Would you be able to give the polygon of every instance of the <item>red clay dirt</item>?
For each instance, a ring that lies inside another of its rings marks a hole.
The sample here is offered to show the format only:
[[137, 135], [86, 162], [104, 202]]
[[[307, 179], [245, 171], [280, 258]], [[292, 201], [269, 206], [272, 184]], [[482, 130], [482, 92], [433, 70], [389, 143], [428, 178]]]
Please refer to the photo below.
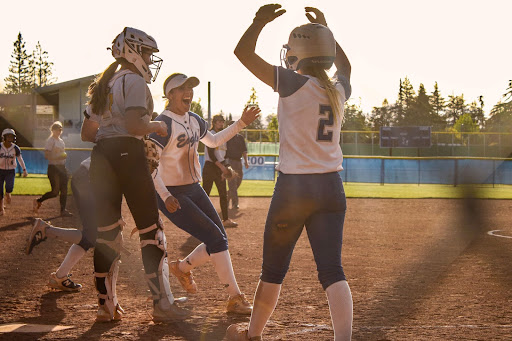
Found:
[[[484, 200], [478, 201], [423, 199], [414, 200], [378, 199], [348, 199], [343, 248], [343, 263], [354, 298], [354, 319], [353, 340], [512, 340], [512, 237], [511, 219], [512, 201]], [[200, 290], [183, 305], [193, 311], [193, 316], [184, 322], [167, 324], [154, 324], [151, 320], [151, 305], [147, 286], [144, 279], [138, 237], [128, 238], [134, 224], [125, 204], [122, 211], [128, 223], [125, 234], [125, 247], [132, 252], [130, 256], [123, 255], [118, 284], [118, 298], [126, 313], [120, 323], [94, 323], [97, 303], [93, 280], [92, 251], [88, 252], [74, 269], [72, 279], [84, 285], [80, 293], [66, 293], [49, 291], [46, 286], [49, 274], [59, 266], [70, 245], [63, 242], [49, 239], [35, 248], [31, 256], [24, 255], [25, 242], [33, 219], [31, 211], [33, 197], [16, 196], [0, 220], [0, 324], [21, 323], [74, 326], [67, 330], [37, 333], [0, 333], [0, 340], [71, 340], [222, 340], [226, 329], [231, 323], [247, 322], [249, 318], [228, 316], [224, 311], [228, 296], [219, 283], [212, 265], [208, 264], [193, 271]], [[317, 279], [316, 269], [307, 237], [304, 232], [297, 244], [277, 308], [264, 331], [264, 340], [333, 340], [326, 297]], [[241, 198], [240, 210], [230, 212], [232, 218], [240, 224], [238, 228], [227, 229], [232, 259], [239, 286], [251, 301], [260, 273], [263, 231], [270, 198]], [[199, 242], [165, 220], [169, 259], [182, 257], [194, 249]], [[78, 218], [58, 218], [58, 200], [48, 200], [41, 209], [40, 218], [52, 220], [53, 225], [67, 227], [79, 226]], [[172, 275], [171, 284], [175, 296], [186, 295]], [[494, 233], [505, 237], [489, 235], [490, 230], [501, 230]], [[218, 208], [218, 198], [213, 198], [214, 203]]]

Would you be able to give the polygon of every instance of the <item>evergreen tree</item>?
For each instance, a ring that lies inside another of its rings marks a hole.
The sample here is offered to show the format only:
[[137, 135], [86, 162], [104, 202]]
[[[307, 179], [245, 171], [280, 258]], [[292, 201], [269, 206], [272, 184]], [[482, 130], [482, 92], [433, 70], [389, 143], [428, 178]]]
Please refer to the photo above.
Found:
[[415, 99], [410, 111], [409, 116], [407, 121], [408, 125], [430, 126], [432, 125], [431, 118], [431, 113], [432, 109], [430, 103], [430, 99], [423, 84], [421, 82], [418, 91], [418, 95]]
[[267, 121], [267, 125], [268, 135], [271, 142], [279, 142], [278, 125], [277, 115], [276, 114], [272, 114], [267, 116], [266, 121]]
[[393, 112], [391, 107], [389, 104], [387, 99], [384, 99], [382, 106], [373, 108], [369, 118], [369, 121], [373, 130], [380, 130], [380, 127], [389, 126], [393, 125]]
[[413, 114], [415, 97], [415, 92], [412, 85], [407, 77], [402, 81], [400, 78], [400, 86], [399, 90], [398, 99], [394, 107], [395, 125], [410, 125], [411, 123]]
[[201, 104], [200, 105], [201, 99], [200, 97], [196, 103], [196, 101], [192, 101], [191, 104], [190, 111], [195, 113], [199, 115], [200, 117], [204, 118], [203, 114], [203, 110]]
[[353, 104], [346, 102], [345, 105], [344, 116], [344, 120], [342, 130], [359, 131], [368, 131], [367, 119], [359, 105]]
[[[251, 88], [251, 94], [248, 101], [247, 100], [246, 106], [252, 105], [253, 106], [259, 107], [255, 87]], [[256, 120], [246, 127], [246, 129], [255, 129], [260, 130], [264, 128], [262, 123], [261, 120], [261, 116], [259, 116]]]
[[484, 105], [483, 96], [479, 96], [478, 101], [474, 101], [470, 103], [468, 108], [468, 112], [475, 123], [481, 128], [483, 128], [485, 123], [485, 118], [483, 109]]
[[52, 76], [53, 72], [52, 68], [54, 64], [48, 60], [48, 52], [43, 50], [41, 46], [38, 40], [36, 48], [33, 52], [32, 57], [30, 61], [33, 80], [32, 82], [34, 87], [40, 87], [52, 84], [54, 80]]
[[467, 107], [465, 103], [464, 94], [459, 95], [461, 96], [451, 95], [450, 94], [447, 106], [446, 115], [445, 115], [447, 122], [453, 126], [461, 116], [467, 112]]
[[434, 90], [429, 98], [431, 109], [431, 124], [434, 130], [438, 130], [439, 131], [443, 130], [446, 126], [446, 122], [444, 118], [446, 105], [445, 99], [442, 96], [437, 83], [435, 81]]
[[13, 45], [14, 49], [11, 55], [11, 59], [9, 69], [9, 76], [4, 79], [5, 83], [4, 91], [9, 94], [30, 93], [32, 86], [31, 67], [30, 58], [31, 56], [27, 54], [24, 40], [20, 31], [16, 40]]

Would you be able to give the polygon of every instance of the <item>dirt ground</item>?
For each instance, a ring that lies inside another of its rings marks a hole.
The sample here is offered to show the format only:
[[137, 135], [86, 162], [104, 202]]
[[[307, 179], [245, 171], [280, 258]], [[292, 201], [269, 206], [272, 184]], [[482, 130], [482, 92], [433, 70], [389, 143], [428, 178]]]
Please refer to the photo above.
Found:
[[[512, 201], [485, 200], [473, 202], [429, 199], [405, 200], [349, 199], [344, 233], [343, 262], [354, 299], [353, 340], [512, 340], [512, 237], [511, 215]], [[132, 252], [130, 256], [123, 255], [118, 284], [118, 297], [126, 313], [120, 323], [94, 323], [97, 304], [93, 280], [92, 251], [88, 253], [74, 269], [72, 279], [84, 286], [80, 293], [51, 292], [47, 288], [48, 275], [58, 267], [70, 245], [56, 240], [48, 240], [36, 247], [30, 257], [24, 254], [25, 240], [30, 230], [33, 216], [30, 210], [33, 197], [13, 197], [13, 201], [0, 221], [0, 324], [21, 323], [74, 326], [66, 330], [42, 333], [0, 333], [0, 340], [41, 340], [222, 340], [228, 324], [249, 320], [229, 316], [224, 313], [227, 295], [219, 283], [211, 263], [199, 268], [194, 273], [200, 290], [183, 305], [193, 311], [193, 316], [182, 323], [157, 324], [151, 323], [151, 304], [143, 273], [138, 238], [129, 239], [129, 232], [134, 225], [130, 215], [124, 206], [128, 227], [125, 233], [125, 247]], [[297, 244], [278, 306], [264, 332], [264, 340], [332, 340], [332, 331], [326, 297], [318, 281], [312, 253], [304, 233]], [[270, 198], [242, 198], [240, 211], [231, 211], [232, 218], [241, 224], [238, 228], [227, 229], [234, 268], [241, 289], [252, 300], [260, 271], [264, 223]], [[165, 220], [169, 259], [187, 255], [199, 243]], [[40, 216], [58, 226], [79, 226], [77, 218], [57, 218], [58, 201], [52, 198], [43, 205]], [[171, 284], [176, 296], [186, 295], [172, 275]], [[492, 230], [501, 230], [491, 235], [487, 232]]]

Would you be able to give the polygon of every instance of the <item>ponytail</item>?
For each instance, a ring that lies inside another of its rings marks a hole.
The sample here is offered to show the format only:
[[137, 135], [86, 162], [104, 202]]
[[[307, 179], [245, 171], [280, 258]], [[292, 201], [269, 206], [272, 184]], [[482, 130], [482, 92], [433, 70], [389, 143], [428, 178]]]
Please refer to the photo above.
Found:
[[324, 69], [318, 67], [310, 66], [306, 66], [301, 68], [303, 73], [317, 78], [322, 86], [325, 88], [335, 119], [340, 119], [342, 124], [344, 119], [344, 114], [341, 101], [341, 96], [335, 86], [333, 81], [329, 77]]
[[107, 103], [107, 98], [109, 90], [108, 83], [115, 73], [121, 62], [117, 60], [113, 63], [101, 74], [90, 84], [87, 95], [90, 97], [89, 105], [90, 104], [93, 112], [98, 114], [103, 111]]

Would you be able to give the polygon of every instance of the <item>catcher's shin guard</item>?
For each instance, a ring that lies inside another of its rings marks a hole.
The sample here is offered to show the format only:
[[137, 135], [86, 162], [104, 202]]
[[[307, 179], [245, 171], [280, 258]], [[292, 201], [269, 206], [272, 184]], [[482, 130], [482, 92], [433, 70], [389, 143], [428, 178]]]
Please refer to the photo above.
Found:
[[[169, 270], [166, 247], [166, 238], [164, 233], [158, 223], [143, 230], [139, 230], [142, 254], [146, 275], [146, 279], [151, 291], [153, 300], [155, 304], [159, 302], [166, 306], [174, 303], [174, 297], [170, 289], [169, 276]], [[147, 233], [156, 230], [153, 239], [145, 239], [152, 235]]]
[[[109, 264], [102, 264], [109, 270], [106, 272], [98, 272], [96, 268], [94, 274], [96, 287], [98, 291], [98, 296], [100, 303], [104, 300], [104, 305], [106, 310], [110, 316], [110, 320], [114, 320], [117, 308], [123, 312], [118, 303], [116, 292], [116, 285], [119, 269], [120, 259], [123, 241], [122, 228], [125, 224], [121, 218], [118, 222], [108, 226], [98, 228], [98, 237], [96, 241], [95, 258], [97, 251], [103, 255], [102, 261]], [[115, 237], [112, 239], [113, 234]]]

